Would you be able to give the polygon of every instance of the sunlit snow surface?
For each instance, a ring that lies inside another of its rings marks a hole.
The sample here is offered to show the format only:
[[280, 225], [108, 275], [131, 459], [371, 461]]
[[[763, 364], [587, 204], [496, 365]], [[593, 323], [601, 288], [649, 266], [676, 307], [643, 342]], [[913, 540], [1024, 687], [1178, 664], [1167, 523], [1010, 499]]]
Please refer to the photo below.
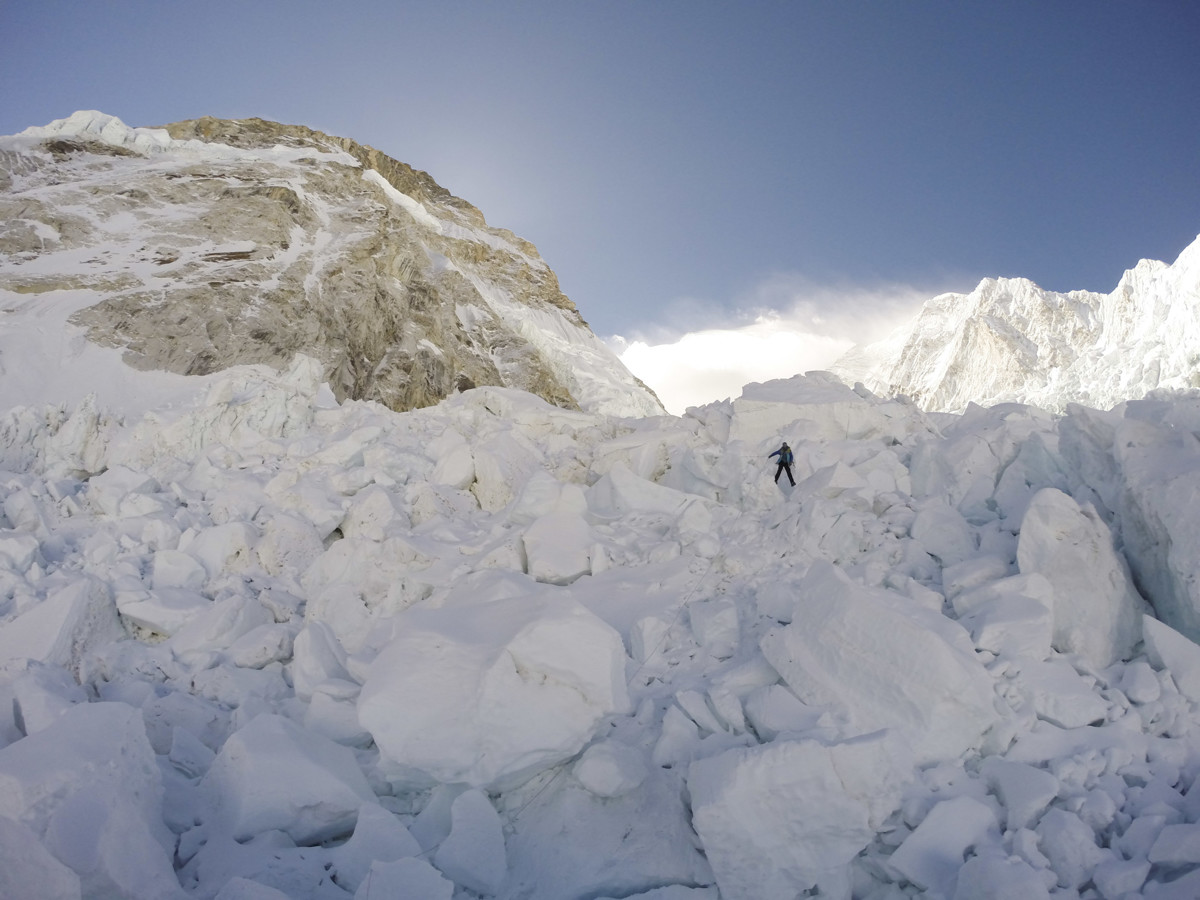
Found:
[[[427, 409], [398, 415], [371, 403], [332, 404], [314, 363], [299, 357], [289, 372], [237, 369], [200, 383], [193, 399], [123, 420], [83, 397], [63, 407], [6, 409], [0, 421], [0, 895], [17, 897], [424, 898], [794, 898], [808, 891], [839, 898], [1196, 897], [1200, 880], [1200, 646], [1195, 593], [1200, 398], [1185, 396], [1057, 417], [1019, 405], [935, 417], [818, 375], [746, 388], [745, 397], [675, 418], [622, 419], [562, 411], [515, 390], [478, 388]], [[797, 488], [776, 486], [770, 453], [785, 438], [795, 450]]]

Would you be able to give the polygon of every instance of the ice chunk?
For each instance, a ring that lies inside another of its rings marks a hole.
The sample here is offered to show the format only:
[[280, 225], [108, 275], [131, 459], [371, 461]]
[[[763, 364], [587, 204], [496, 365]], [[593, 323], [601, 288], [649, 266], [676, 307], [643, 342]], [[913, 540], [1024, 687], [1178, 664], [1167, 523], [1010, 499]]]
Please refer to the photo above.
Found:
[[457, 884], [479, 894], [487, 895], [499, 893], [507, 874], [508, 868], [501, 819], [483, 791], [471, 789], [460, 794], [451, 805], [451, 831], [438, 849], [433, 860], [436, 867]]
[[624, 678], [625, 653], [620, 635], [581, 605], [549, 587], [537, 592], [531, 580], [529, 596], [482, 601], [469, 596], [438, 609], [412, 608], [396, 617], [392, 642], [371, 662], [359, 701], [359, 718], [381, 748], [382, 764], [395, 779], [466, 784], [483, 788], [525, 779], [541, 769], [567, 759], [585, 745], [602, 716], [627, 710], [630, 703]]
[[448, 446], [445, 439], [437, 440], [429, 449], [436, 458], [436, 463], [430, 479], [431, 483], [450, 487], [459, 490], [464, 490], [470, 486], [475, 479], [475, 467], [470, 448], [457, 433], [449, 433], [459, 440], [455, 446]]
[[72, 794], [56, 807], [48, 823], [45, 841], [48, 849], [80, 876], [84, 897], [120, 897], [132, 900], [182, 900], [186, 897], [175, 875], [169, 854], [153, 835], [148, 821], [132, 799], [121, 795], [113, 796], [111, 787], [84, 787]]
[[394, 527], [408, 527], [408, 518], [398, 506], [392, 492], [379, 485], [372, 485], [356, 494], [346, 512], [340, 527], [346, 538], [360, 537], [368, 540], [381, 541], [386, 538]]
[[87, 496], [88, 502], [101, 512], [109, 516], [145, 514], [146, 510], [137, 505], [139, 499], [145, 499], [145, 495], [160, 491], [160, 486], [152, 476], [121, 465], [113, 465], [102, 473], [93, 477], [88, 481]]
[[1020, 676], [1017, 680], [1018, 689], [1027, 698], [1038, 716], [1064, 728], [1074, 728], [1105, 721], [1109, 704], [1067, 663], [1059, 659], [1042, 662], [1027, 660], [1020, 663]]
[[855, 742], [828, 745], [812, 741], [780, 741], [748, 749], [737, 749], [690, 764], [686, 783], [692, 798], [693, 822], [725, 899], [740, 900], [796, 896], [824, 881], [844, 882], [846, 865], [871, 841], [876, 829], [897, 803], [905, 780], [898, 774], [907, 764], [898, 742], [877, 736]]
[[591, 572], [590, 552], [593, 541], [588, 525], [580, 515], [566, 512], [552, 512], [538, 518], [525, 531], [522, 539], [527, 563], [528, 574], [538, 581], [553, 584], [566, 585]]
[[312, 523], [296, 515], [275, 511], [262, 526], [262, 534], [253, 551], [268, 574], [280, 575], [286, 572], [293, 578], [307, 569], [325, 550], [322, 539]]
[[1075, 814], [1059, 808], [1052, 808], [1044, 814], [1035, 830], [1038, 835], [1040, 849], [1050, 861], [1058, 877], [1059, 887], [1077, 889], [1090, 879], [1093, 871], [1105, 858], [1105, 853], [1096, 845], [1096, 837], [1092, 830]]
[[740, 397], [733, 401], [733, 416], [730, 426], [730, 439], [756, 445], [766, 441], [777, 446], [781, 436], [801, 435], [811, 440], [837, 441], [870, 436], [891, 436], [905, 432], [905, 423], [891, 420], [881, 404], [860, 396], [834, 376], [825, 372], [810, 372], [803, 375], [744, 386]]
[[153, 591], [122, 591], [116, 596], [119, 613], [127, 622], [154, 633], [169, 637], [178, 632], [188, 621], [212, 607], [213, 602], [198, 592], [181, 589], [160, 589]]
[[1009, 557], [993, 554], [982, 555], [969, 557], [958, 563], [944, 568], [942, 574], [942, 582], [945, 596], [953, 602], [958, 595], [1006, 577], [1011, 574], [1011, 563]]
[[598, 797], [614, 797], [623, 795], [637, 789], [649, 774], [642, 752], [626, 744], [610, 740], [593, 745], [587, 749], [573, 767], [573, 773], [583, 786]]
[[70, 707], [76, 704], [87, 702], [87, 694], [62, 666], [49, 665], [33, 660], [26, 660], [22, 666], [18, 664], [18, 670], [23, 669], [12, 683], [12, 706], [15, 723], [22, 733], [27, 735], [41, 730], [48, 726]]
[[1165, 882], [1149, 881], [1144, 885], [1143, 894], [1145, 900], [1193, 900], [1200, 895], [1200, 869], [1194, 869], [1181, 877]]
[[368, 874], [354, 895], [354, 900], [451, 900], [455, 885], [427, 862], [414, 858], [405, 858], [391, 862], [373, 861]]
[[976, 537], [967, 521], [958, 510], [941, 501], [927, 503], [919, 511], [910, 528], [910, 535], [945, 566], [955, 566], [974, 556], [978, 548]]
[[248, 569], [254, 560], [253, 549], [258, 539], [258, 531], [251, 523], [238, 521], [226, 523], [203, 529], [184, 547], [189, 555], [200, 562], [209, 578], [214, 578], [225, 572], [239, 573]]
[[40, 543], [35, 535], [4, 530], [0, 530], [0, 566], [21, 574], [26, 573], [37, 559], [39, 554]]
[[238, 876], [228, 880], [215, 896], [214, 900], [291, 900], [288, 895], [279, 890], [249, 879]]
[[682, 885], [669, 885], [640, 893], [622, 896], [622, 898], [608, 897], [597, 898], [597, 900], [720, 900], [717, 887], [690, 887]]
[[351, 750], [325, 738], [305, 731], [280, 715], [260, 715], [229, 737], [202, 782], [217, 800], [216, 818], [222, 827], [236, 840], [244, 840], [262, 832], [278, 828], [300, 844], [315, 843], [350, 832], [362, 803], [375, 800]]
[[985, 760], [980, 771], [987, 781], [990, 788], [996, 792], [1006, 809], [1005, 827], [1012, 832], [1031, 827], [1057, 795], [1060, 788], [1060, 781], [1049, 772], [1027, 764], [992, 757]]
[[1099, 864], [1092, 873], [1092, 880], [1097, 889], [1106, 900], [1118, 900], [1118, 898], [1137, 895], [1145, 882], [1152, 865], [1144, 859], [1133, 859], [1127, 860], [1114, 853], [1112, 857]]
[[56, 858], [44, 847], [36, 834], [22, 823], [0, 815], [0, 897], [16, 899], [22, 898], [37, 898], [41, 900], [82, 900], [80, 877]]
[[666, 487], [639, 477], [623, 464], [618, 463], [586, 491], [588, 509], [594, 515], [602, 519], [618, 518], [624, 514], [640, 512], [656, 512], [676, 516], [683, 515], [685, 508], [693, 503], [708, 504], [703, 498]]
[[110, 642], [125, 638], [126, 634], [118, 619], [117, 610], [108, 586], [96, 578], [84, 576], [52, 592], [43, 600], [0, 627], [0, 664], [27, 658], [62, 666], [78, 676], [81, 662], [88, 653]]
[[990, 854], [973, 856], [958, 871], [953, 900], [1049, 900], [1050, 894], [1039, 872], [1022, 859], [1015, 857], [1004, 857]]
[[[105, 856], [120, 844], [120, 831], [129, 830], [127, 854], [147, 860], [155, 856], [170, 870], [169, 850], [173, 843], [162, 821], [163, 786], [161, 776], [138, 710], [122, 703], [100, 702], [72, 706], [42, 730], [0, 750], [0, 815], [22, 822], [38, 834], [45, 834], [61, 808], [78, 795], [82, 804], [93, 810], [120, 810], [113, 832], [86, 838], [103, 842]], [[59, 829], [72, 824], [73, 814], [59, 820]], [[96, 818], [97, 829], [106, 818]]]
[[957, 623], [918, 607], [900, 595], [855, 584], [842, 571], [827, 563], [815, 563], [800, 587], [806, 599], [797, 605], [793, 624], [770, 631], [762, 640], [763, 654], [797, 696], [808, 705], [834, 704], [860, 734], [886, 727], [909, 739], [920, 763], [953, 758], [978, 743], [996, 718], [992, 678], [977, 660], [967, 635]]
[[274, 623], [272, 615], [255, 600], [234, 594], [217, 600], [187, 619], [169, 639], [169, 646], [179, 656], [190, 652], [205, 653], [217, 648], [229, 647], [242, 637], [258, 627]]
[[1047, 488], [1035, 494], [1022, 521], [1017, 556], [1021, 574], [1037, 572], [1045, 576], [1054, 589], [1054, 646], [1061, 651], [1079, 653], [1095, 666], [1104, 667], [1130, 656], [1141, 636], [1140, 615], [1143, 604], [1132, 583], [1126, 562], [1115, 551], [1110, 531], [1090, 505], [1083, 506], [1057, 489]]
[[959, 796], [938, 803], [888, 859], [888, 866], [900, 873], [905, 879], [937, 896], [951, 896], [963, 860], [968, 850], [985, 842], [1000, 843], [994, 814], [989, 806], [969, 796]]
[[1041, 600], [1023, 593], [1003, 593], [980, 605], [972, 612], [961, 618], [961, 622], [971, 633], [977, 647], [997, 654], [1012, 657], [1026, 657], [1042, 661], [1050, 654], [1053, 631], [1053, 617], [1050, 607]]
[[178, 588], [193, 591], [201, 590], [208, 576], [206, 569], [193, 556], [180, 550], [162, 549], [154, 554], [151, 566], [151, 585], [153, 589]]
[[1200, 703], [1200, 646], [1165, 624], [1146, 614], [1143, 618], [1143, 632], [1147, 656], [1152, 664], [1170, 672], [1180, 691], [1194, 702]]
[[[1146, 661], [1139, 660], [1127, 665], [1121, 677], [1120, 688], [1133, 703], [1144, 704], [1154, 702], [1161, 696], [1162, 686], [1150, 665]], [[1147, 627], [1143, 620], [1143, 634], [1145, 639], [1147, 632]]]
[[359, 809], [353, 835], [347, 842], [335, 848], [331, 854], [339, 886], [351, 891], [356, 891], [366, 878], [374, 861], [389, 862], [403, 858], [420, 856], [421, 847], [396, 816], [384, 809], [378, 803], [370, 802], [362, 805]]
[[725, 598], [691, 603], [687, 608], [690, 625], [698, 643], [715, 659], [725, 659], [733, 656], [740, 642], [740, 631], [737, 605]]
[[172, 742], [167, 756], [177, 769], [189, 777], [199, 777], [206, 773], [215, 757], [215, 753], [188, 730], [176, 726], [172, 731]]
[[756, 733], [762, 740], [768, 741], [785, 732], [799, 733], [816, 726], [822, 719], [825, 710], [806, 705], [782, 684], [773, 684], [757, 688], [746, 697], [745, 713]]
[[1171, 866], [1184, 866], [1200, 864], [1200, 824], [1169, 824], [1164, 827], [1150, 849], [1148, 859], [1150, 863]]

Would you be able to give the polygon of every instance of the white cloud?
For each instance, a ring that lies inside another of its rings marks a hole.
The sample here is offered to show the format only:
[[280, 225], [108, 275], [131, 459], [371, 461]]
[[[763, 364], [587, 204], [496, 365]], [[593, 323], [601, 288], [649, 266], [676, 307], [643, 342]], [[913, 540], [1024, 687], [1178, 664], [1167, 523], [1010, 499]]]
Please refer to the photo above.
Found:
[[[730, 315], [728, 325], [683, 333], [675, 339], [635, 337], [632, 341], [614, 337], [613, 343], [624, 364], [655, 391], [669, 411], [679, 415], [688, 407], [739, 396], [744, 385], [827, 368], [853, 346], [879, 340], [914, 317], [923, 302], [939, 292], [905, 286], [859, 288], [815, 285], [799, 276], [778, 273], [757, 284], [742, 300], [744, 310]], [[653, 329], [658, 336], [671, 330], [658, 326]]]

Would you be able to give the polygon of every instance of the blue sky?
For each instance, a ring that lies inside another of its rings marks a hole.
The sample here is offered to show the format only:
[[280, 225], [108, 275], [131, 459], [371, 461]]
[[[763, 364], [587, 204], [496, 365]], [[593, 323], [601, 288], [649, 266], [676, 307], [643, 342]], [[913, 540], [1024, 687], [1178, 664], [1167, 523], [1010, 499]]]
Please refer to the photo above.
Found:
[[663, 344], [700, 329], [737, 329], [778, 315], [786, 325], [841, 338], [941, 290], [970, 290], [983, 275], [1021, 275], [1051, 290], [1109, 290], [1142, 257], [1172, 260], [1200, 231], [1200, 4], [1184, 0], [815, 0], [811, 2], [345, 2], [75, 2], [0, 0], [0, 133], [10, 133], [85, 109], [99, 109], [137, 126], [203, 116], [272, 118], [350, 137], [424, 170], [501, 225], [534, 242], [597, 333]]

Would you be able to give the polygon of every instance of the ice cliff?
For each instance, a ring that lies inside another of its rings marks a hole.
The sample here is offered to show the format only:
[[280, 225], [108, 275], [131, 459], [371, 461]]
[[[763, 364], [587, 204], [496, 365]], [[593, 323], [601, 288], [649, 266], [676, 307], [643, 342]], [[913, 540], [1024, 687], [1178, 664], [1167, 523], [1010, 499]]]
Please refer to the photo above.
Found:
[[337, 398], [374, 399], [396, 410], [431, 405], [454, 391], [477, 385], [501, 385], [528, 390], [559, 406], [616, 414], [657, 414], [661, 404], [591, 332], [533, 245], [502, 229], [488, 227], [481, 212], [436, 184], [428, 175], [347, 139], [265, 121], [200, 119], [159, 128], [129, 128], [111, 115], [83, 112], [0, 140], [0, 286], [7, 309], [49, 320], [70, 318], [73, 328], [21, 336], [44, 341], [40, 360], [23, 359], [36, 371], [20, 373], [0, 344], [0, 367], [12, 375], [5, 403], [30, 402], [34, 388], [51, 393], [56, 383], [84, 376], [71, 370], [85, 349], [61, 336], [78, 331], [92, 344], [120, 349], [129, 366], [183, 374], [206, 374], [244, 363], [286, 367], [298, 351], [319, 360]]

